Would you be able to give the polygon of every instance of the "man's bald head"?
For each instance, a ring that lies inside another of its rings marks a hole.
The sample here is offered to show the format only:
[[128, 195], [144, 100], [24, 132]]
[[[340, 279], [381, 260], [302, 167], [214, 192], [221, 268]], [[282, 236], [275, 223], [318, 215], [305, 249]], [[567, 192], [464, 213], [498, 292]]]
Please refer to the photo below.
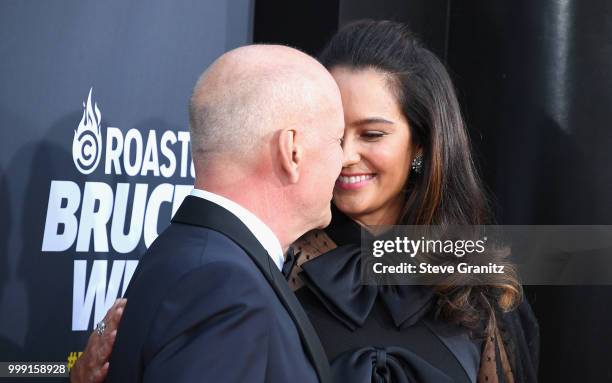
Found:
[[196, 173], [195, 188], [202, 188], [226, 197], [251, 211], [270, 227], [283, 245], [287, 246], [305, 232], [328, 224], [331, 218], [330, 205], [334, 186], [342, 166], [343, 157], [341, 145], [344, 123], [340, 92], [331, 74], [313, 58], [297, 50], [283, 46], [255, 45], [236, 49], [225, 54], [213, 63], [200, 78], [194, 89], [190, 104], [190, 115], [192, 154]]
[[283, 46], [271, 45], [251, 45], [229, 51], [214, 62], [202, 75], [195, 86], [189, 107], [192, 149], [195, 164], [204, 163], [213, 156], [228, 155], [236, 160], [249, 159], [258, 154], [262, 141], [280, 128], [292, 125], [299, 127], [307, 126], [309, 118], [315, 114], [313, 109], [327, 105], [335, 108], [340, 101], [338, 89], [332, 77], [323, 66], [311, 57], [295, 49]]

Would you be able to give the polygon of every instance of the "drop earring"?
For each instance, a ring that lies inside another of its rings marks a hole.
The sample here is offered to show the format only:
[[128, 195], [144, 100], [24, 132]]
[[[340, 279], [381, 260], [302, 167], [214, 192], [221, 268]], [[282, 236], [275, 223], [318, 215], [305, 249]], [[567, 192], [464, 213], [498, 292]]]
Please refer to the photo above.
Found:
[[412, 160], [411, 164], [411, 168], [416, 174], [420, 174], [422, 173], [423, 163], [423, 158], [421, 154], [419, 154]]

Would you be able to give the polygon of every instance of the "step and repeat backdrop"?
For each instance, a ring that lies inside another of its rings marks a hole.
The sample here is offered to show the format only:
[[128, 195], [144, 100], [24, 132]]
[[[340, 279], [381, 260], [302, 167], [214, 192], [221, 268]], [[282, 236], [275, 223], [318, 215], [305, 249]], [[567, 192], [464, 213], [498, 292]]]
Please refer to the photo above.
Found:
[[59, 361], [73, 363], [92, 329], [126, 288], [142, 254], [165, 226], [194, 183], [188, 130], [187, 101], [199, 74], [221, 53], [252, 41], [253, 0], [128, 2], [117, 0], [103, 2], [68, 0], [44, 2], [6, 0], [0, 7], [0, 361]]

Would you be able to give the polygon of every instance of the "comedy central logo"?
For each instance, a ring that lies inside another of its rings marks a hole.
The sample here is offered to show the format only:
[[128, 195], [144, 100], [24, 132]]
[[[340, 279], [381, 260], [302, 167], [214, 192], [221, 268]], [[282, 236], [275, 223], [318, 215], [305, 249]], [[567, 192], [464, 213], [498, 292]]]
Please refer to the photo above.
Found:
[[78, 170], [83, 174], [91, 174], [97, 167], [100, 161], [102, 149], [102, 140], [100, 131], [101, 113], [95, 101], [92, 108], [92, 87], [89, 92], [86, 103], [83, 103], [83, 115], [78, 127], [75, 131], [72, 146], [73, 161]]
[[[49, 188], [49, 195], [41, 250], [43, 254], [54, 253], [68, 253], [74, 256], [72, 299], [72, 331], [84, 331], [100, 321], [116, 298], [123, 295], [137, 266], [142, 247], [149, 247], [158, 235], [159, 224], [167, 225], [171, 217], [192, 189], [195, 171], [190, 154], [190, 136], [187, 130], [122, 128], [106, 125], [101, 132], [101, 112], [93, 96], [92, 86], [83, 107], [83, 114], [72, 141], [73, 161], [80, 174], [91, 175], [93, 179], [52, 179]], [[105, 179], [95, 179], [94, 172], [108, 176], [116, 175], [121, 177], [122, 182], [109, 182]], [[77, 174], [63, 172], [64, 177]], [[132, 254], [131, 259], [126, 259], [126, 254]]]

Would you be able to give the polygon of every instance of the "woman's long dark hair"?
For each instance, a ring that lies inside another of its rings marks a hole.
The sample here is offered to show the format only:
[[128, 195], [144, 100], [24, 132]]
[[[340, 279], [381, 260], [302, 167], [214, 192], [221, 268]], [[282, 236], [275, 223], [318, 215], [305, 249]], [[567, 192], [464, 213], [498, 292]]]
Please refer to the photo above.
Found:
[[[480, 225], [491, 223], [490, 208], [480, 179], [476, 170], [468, 137], [453, 84], [444, 66], [434, 54], [421, 45], [404, 24], [388, 21], [360, 21], [345, 26], [330, 41], [319, 57], [320, 61], [329, 69], [340, 67], [356, 70], [373, 69], [388, 74], [396, 97], [411, 130], [412, 145], [422, 147], [423, 169], [421, 174], [411, 173], [405, 189], [405, 203], [398, 225]], [[474, 329], [492, 314], [491, 310], [510, 311], [522, 300], [522, 290], [511, 265], [506, 261], [504, 252], [498, 252], [488, 260], [506, 266], [507, 273], [492, 276], [482, 285], [474, 285], [466, 280], [471, 276], [456, 273], [434, 286], [438, 297], [438, 313], [442, 319]]]

